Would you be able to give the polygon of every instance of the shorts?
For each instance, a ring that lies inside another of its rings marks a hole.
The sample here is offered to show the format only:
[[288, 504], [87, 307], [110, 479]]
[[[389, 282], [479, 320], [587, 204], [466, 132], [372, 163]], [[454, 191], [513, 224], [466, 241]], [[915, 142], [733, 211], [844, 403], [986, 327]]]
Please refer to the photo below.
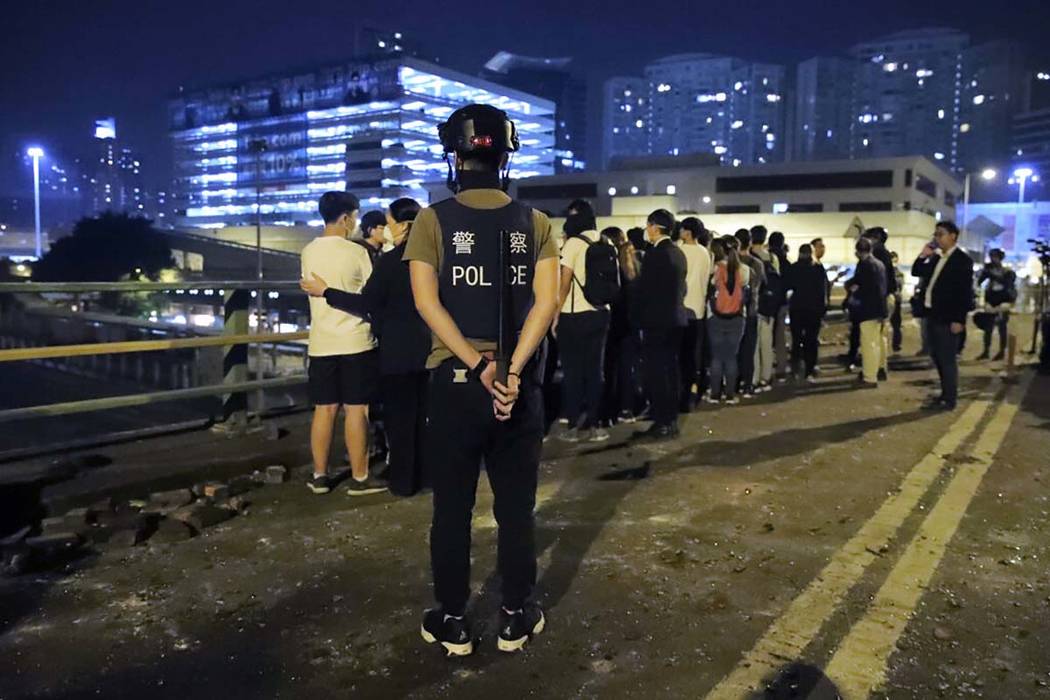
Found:
[[379, 385], [379, 372], [378, 351], [372, 350], [354, 354], [310, 357], [308, 371], [308, 390], [310, 401], [315, 405], [368, 405], [377, 397]]

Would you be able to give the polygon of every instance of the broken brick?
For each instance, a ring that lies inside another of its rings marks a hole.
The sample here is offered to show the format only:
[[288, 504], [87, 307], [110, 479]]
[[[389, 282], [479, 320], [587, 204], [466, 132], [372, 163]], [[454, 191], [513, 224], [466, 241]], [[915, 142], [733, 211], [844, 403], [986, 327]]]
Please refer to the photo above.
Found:
[[180, 507], [190, 504], [194, 499], [194, 493], [189, 489], [177, 489], [173, 490], [151, 493], [149, 500], [152, 505], [162, 508], [167, 508]]
[[265, 476], [265, 482], [269, 484], [279, 484], [284, 482], [287, 480], [288, 472], [287, 468], [281, 465], [275, 465], [266, 467]]
[[156, 530], [150, 540], [151, 543], [165, 544], [184, 541], [192, 538], [195, 534], [192, 528], [185, 523], [179, 520], [171, 518], [164, 518], [158, 525]]
[[221, 523], [233, 517], [233, 511], [210, 504], [202, 503], [180, 509], [171, 514], [171, 518], [182, 522], [190, 526], [197, 532]]

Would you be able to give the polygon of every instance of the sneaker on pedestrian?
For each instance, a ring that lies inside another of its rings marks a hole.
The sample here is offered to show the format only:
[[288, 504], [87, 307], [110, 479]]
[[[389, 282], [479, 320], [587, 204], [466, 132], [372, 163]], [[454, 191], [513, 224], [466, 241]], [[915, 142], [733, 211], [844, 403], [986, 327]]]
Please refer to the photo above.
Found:
[[720, 399], [711, 393], [709, 391], [704, 397], [704, 401], [709, 404], [713, 404], [716, 405], [720, 403]]
[[618, 419], [619, 423], [629, 424], [636, 423], [637, 419], [629, 410], [625, 410], [620, 412]]
[[365, 480], [361, 481], [353, 477], [349, 479], [347, 494], [351, 496], [360, 496], [380, 493], [387, 490], [388, 486], [387, 482], [370, 474]]
[[313, 474], [306, 484], [308, 488], [312, 493], [320, 495], [330, 493], [332, 486], [332, 481], [327, 474]]
[[807, 384], [816, 384], [817, 382], [816, 378], [813, 373], [805, 377], [804, 380]]
[[575, 428], [568, 428], [559, 434], [557, 437], [564, 442], [575, 443], [580, 441], [580, 431]]
[[741, 397], [744, 399], [750, 399], [754, 398], [755, 392], [754, 388], [750, 386], [745, 386], [741, 392]]
[[536, 603], [526, 603], [521, 609], [510, 611], [501, 607], [499, 614], [499, 632], [497, 642], [497, 646], [500, 651], [511, 653], [521, 651], [533, 636], [539, 635], [545, 628], [545, 618], [542, 610]]
[[887, 370], [880, 368], [877, 374], [877, 381], [887, 381], [888, 377]]
[[594, 443], [607, 441], [610, 437], [609, 433], [601, 427], [590, 430], [585, 438], [581, 436], [581, 439], [590, 442]]
[[421, 628], [421, 635], [424, 641], [429, 644], [438, 643], [444, 648], [448, 657], [457, 656], [467, 656], [473, 653], [473, 641], [469, 624], [463, 616], [453, 616], [445, 614], [440, 610], [428, 608], [425, 612]]
[[725, 403], [729, 405], [736, 405], [740, 403], [739, 397], [734, 396], [730, 396], [725, 399]]
[[975, 361], [989, 360], [990, 355], [988, 350], [984, 350], [982, 353], [975, 357]]
[[563, 417], [562, 417], [557, 420], [558, 424], [563, 425], [568, 425], [569, 422], [567, 418]]
[[1005, 356], [1005, 352], [1001, 349], [992, 359], [992, 361], [1001, 361], [1003, 360]]

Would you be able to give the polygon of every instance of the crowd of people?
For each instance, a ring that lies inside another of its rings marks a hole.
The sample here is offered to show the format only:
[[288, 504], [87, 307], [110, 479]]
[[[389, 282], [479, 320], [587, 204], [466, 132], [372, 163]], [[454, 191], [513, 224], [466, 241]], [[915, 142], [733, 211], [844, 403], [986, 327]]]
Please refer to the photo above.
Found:
[[[820, 372], [819, 347], [834, 284], [822, 262], [827, 249], [820, 237], [801, 245], [792, 261], [783, 234], [758, 225], [725, 236], [709, 230], [695, 215], [678, 220], [667, 210], [652, 211], [643, 229], [598, 228], [591, 204], [579, 199], [568, 206], [560, 252], [559, 311], [549, 334], [545, 370], [548, 437], [571, 443], [606, 441], [613, 424], [652, 421], [638, 438], [662, 440], [678, 435], [678, 418], [704, 404], [737, 404], [784, 382], [813, 383]], [[320, 201], [326, 232], [303, 251], [303, 289], [311, 295], [310, 386], [316, 409], [312, 434], [315, 472], [309, 488], [320, 494], [331, 489], [327, 454], [339, 405], [345, 406], [345, 440], [352, 472], [349, 493], [363, 495], [386, 489], [407, 497], [427, 486], [421, 458], [430, 333], [415, 307], [404, 251], [420, 204], [400, 198], [384, 212], [370, 211], [361, 218], [359, 237], [352, 238], [359, 204], [351, 193], [328, 193]], [[890, 354], [901, 352], [904, 279], [897, 254], [887, 249], [888, 232], [878, 227], [865, 230], [855, 244], [857, 263], [846, 281], [844, 308], [850, 332], [844, 363], [861, 388], [874, 388], [888, 377]], [[954, 408], [958, 396], [955, 357], [965, 344], [965, 320], [975, 304], [972, 259], [964, 252], [945, 274], [941, 269], [957, 248], [958, 229], [948, 221], [937, 224], [935, 239], [925, 247], [910, 271], [917, 281], [910, 312], [921, 323], [922, 354], [930, 354], [945, 388], [929, 407]], [[981, 359], [989, 359], [993, 333], [999, 333], [997, 360], [1004, 359], [1010, 310], [1016, 298], [1016, 276], [1003, 265], [1003, 251], [993, 250], [975, 285], [986, 285], [984, 309], [973, 316], [985, 335]], [[370, 420], [379, 419], [388, 466], [380, 476], [368, 474]]]
[[[793, 261], [783, 234], [758, 225], [725, 236], [707, 229], [699, 218], [656, 209], [638, 229], [598, 228], [594, 208], [584, 199], [569, 204], [560, 238], [547, 215], [507, 196], [510, 155], [520, 147], [515, 125], [502, 110], [473, 104], [455, 111], [437, 129], [449, 167], [448, 186], [455, 196], [423, 208], [412, 199], [397, 199], [383, 212], [368, 212], [358, 226], [359, 200], [349, 192], [326, 192], [318, 203], [325, 230], [302, 251], [302, 287], [310, 296], [308, 389], [315, 408], [310, 432], [314, 472], [307, 485], [315, 493], [328, 493], [337, 485], [329, 464], [337, 416], [344, 411], [344, 435], [350, 470], [348, 494], [434, 492], [429, 543], [436, 605], [423, 612], [421, 639], [459, 657], [475, 650], [469, 618], [471, 521], [482, 466], [492, 489], [501, 585], [497, 646], [503, 652], [517, 652], [546, 626], [544, 613], [532, 596], [536, 582], [535, 503], [543, 441], [604, 442], [613, 424], [651, 421], [631, 439], [668, 441], [679, 436], [679, 417], [703, 404], [737, 404], [787, 381], [810, 382], [820, 373], [819, 346], [833, 284], [821, 262], [826, 249], [819, 237], [800, 246]], [[930, 409], [953, 410], [959, 397], [957, 360], [974, 300], [973, 259], [957, 245], [959, 230], [950, 222], [941, 222], [911, 269], [919, 284], [911, 305], [941, 380], [941, 393], [927, 403]], [[851, 371], [860, 362], [859, 387], [875, 387], [888, 377], [890, 348], [900, 349], [903, 278], [884, 231], [875, 227], [855, 241], [857, 263], [845, 285], [851, 344], [845, 358]], [[997, 251], [978, 279], [986, 283], [983, 358], [989, 355], [992, 331], [998, 329], [1002, 356], [1014, 281]], [[370, 446], [386, 442], [386, 468], [373, 475]], [[372, 434], [381, 423], [384, 440]]]
[[[790, 262], [784, 236], [759, 225], [724, 236], [708, 230], [697, 216], [678, 220], [667, 210], [656, 210], [647, 217], [646, 226], [625, 231], [612, 226], [599, 231], [591, 204], [579, 199], [568, 206], [561, 260], [560, 312], [551, 334], [556, 350], [548, 356], [549, 377], [561, 366], [559, 440], [599, 442], [609, 439], [608, 426], [648, 418], [653, 424], [638, 436], [650, 439], [670, 439], [678, 434], [678, 417], [695, 409], [700, 402], [734, 404], [769, 390], [787, 378], [811, 382], [820, 370], [817, 361], [820, 331], [828, 308], [830, 286], [821, 260], [826, 250], [820, 238], [800, 246], [796, 261]], [[619, 285], [591, 285], [591, 277], [606, 278], [618, 266]]]

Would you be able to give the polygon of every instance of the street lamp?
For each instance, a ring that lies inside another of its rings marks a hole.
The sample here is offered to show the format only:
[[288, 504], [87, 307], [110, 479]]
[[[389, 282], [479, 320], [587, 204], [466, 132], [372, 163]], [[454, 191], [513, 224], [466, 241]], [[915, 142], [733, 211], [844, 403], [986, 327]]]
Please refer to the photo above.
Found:
[[1038, 182], [1038, 177], [1031, 168], [1027, 167], [1016, 168], [1013, 174], [1013, 180], [1019, 184], [1018, 206], [1024, 204], [1024, 199], [1026, 184], [1030, 179], [1033, 182]]
[[40, 170], [39, 165], [40, 159], [44, 156], [44, 152], [42, 148], [33, 146], [27, 149], [26, 154], [33, 159], [34, 197], [35, 227], [35, 255], [38, 260], [42, 257], [42, 240], [40, 206]]

